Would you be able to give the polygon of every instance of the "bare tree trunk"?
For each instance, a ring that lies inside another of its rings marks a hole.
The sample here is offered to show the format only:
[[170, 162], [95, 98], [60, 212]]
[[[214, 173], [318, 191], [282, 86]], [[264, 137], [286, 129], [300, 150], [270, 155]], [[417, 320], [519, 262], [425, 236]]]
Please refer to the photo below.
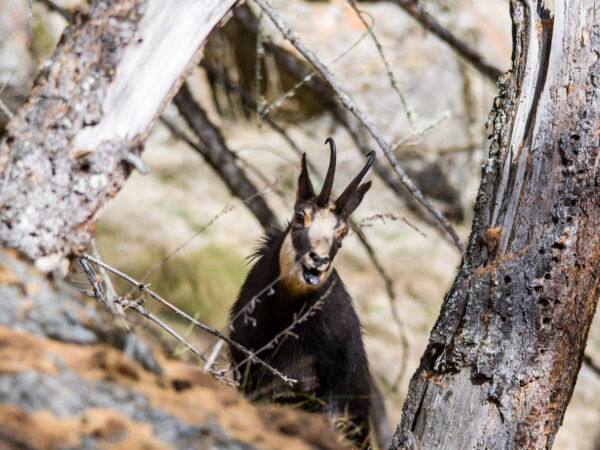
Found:
[[27, 103], [10, 123], [0, 151], [0, 241], [5, 246], [17, 249], [44, 271], [59, 269], [65, 271], [68, 264], [67, 256], [80, 251], [86, 246], [94, 229], [97, 212], [123, 185], [132, 167], [145, 170], [139, 156], [152, 125], [164, 106], [177, 91], [182, 81], [182, 73], [195, 57], [206, 36], [236, 0], [131, 0], [125, 1], [99, 0], [83, 6], [65, 31], [57, 48], [38, 75]]
[[456, 279], [445, 300], [418, 369], [411, 382], [402, 417], [392, 444], [393, 448], [451, 449], [490, 448], [550, 448], [571, 396], [582, 361], [586, 340], [599, 292], [600, 258], [600, 200], [598, 162], [600, 119], [600, 7], [593, 0], [549, 1], [511, 0], [514, 29], [513, 71], [501, 80], [501, 90], [495, 106], [494, 134], [478, 197], [469, 246]]

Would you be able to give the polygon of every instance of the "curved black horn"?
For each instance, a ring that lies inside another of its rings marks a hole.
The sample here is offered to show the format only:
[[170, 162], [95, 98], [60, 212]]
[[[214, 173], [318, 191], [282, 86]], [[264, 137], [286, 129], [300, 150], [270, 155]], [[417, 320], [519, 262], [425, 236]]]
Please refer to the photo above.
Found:
[[332, 137], [328, 137], [325, 142], [325, 144], [329, 143], [330, 147], [330, 160], [329, 165], [324, 182], [322, 189], [317, 200], [317, 205], [321, 207], [325, 207], [328, 202], [330, 197], [334, 179], [336, 164], [336, 148], [335, 143]]
[[349, 184], [343, 192], [338, 198], [336, 202], [336, 210], [341, 211], [356, 189], [359, 185], [363, 178], [375, 159], [376, 153], [375, 151], [371, 151], [367, 156], [369, 159], [365, 165], [359, 173]]

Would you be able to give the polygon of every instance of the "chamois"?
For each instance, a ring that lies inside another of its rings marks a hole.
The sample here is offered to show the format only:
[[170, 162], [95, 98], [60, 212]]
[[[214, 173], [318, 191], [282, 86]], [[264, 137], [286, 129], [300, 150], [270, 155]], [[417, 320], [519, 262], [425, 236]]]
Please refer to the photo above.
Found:
[[350, 297], [332, 263], [349, 229], [348, 217], [356, 209], [371, 186], [371, 181], [360, 184], [375, 157], [375, 152], [369, 153], [367, 163], [336, 200], [330, 198], [336, 166], [336, 146], [331, 136], [324, 142], [330, 144], [330, 162], [321, 192], [316, 195], [309, 177], [305, 152], [302, 157], [293, 218], [284, 229], [268, 234], [253, 256], [256, 261], [249, 273], [231, 310], [231, 339], [255, 352], [261, 349], [312, 307], [311, 316], [301, 323], [297, 321], [291, 332], [283, 336], [257, 356], [261, 358], [297, 382], [291, 387], [263, 367], [248, 360], [242, 353], [230, 346], [232, 361], [239, 369], [240, 389], [253, 399], [257, 399], [300, 404], [304, 409], [324, 412], [340, 426], [350, 425], [350, 430], [346, 429], [347, 436], [359, 446], [368, 445], [370, 402], [370, 375], [362, 338], [361, 326]]

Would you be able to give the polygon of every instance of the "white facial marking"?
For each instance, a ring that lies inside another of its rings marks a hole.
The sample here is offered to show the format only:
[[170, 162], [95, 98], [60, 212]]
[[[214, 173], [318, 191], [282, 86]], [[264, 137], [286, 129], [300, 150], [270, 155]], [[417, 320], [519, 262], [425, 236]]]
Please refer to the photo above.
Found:
[[318, 210], [312, 219], [308, 232], [309, 241], [313, 251], [317, 253], [321, 257], [328, 256], [333, 241], [335, 229], [337, 222], [335, 215], [330, 210]]

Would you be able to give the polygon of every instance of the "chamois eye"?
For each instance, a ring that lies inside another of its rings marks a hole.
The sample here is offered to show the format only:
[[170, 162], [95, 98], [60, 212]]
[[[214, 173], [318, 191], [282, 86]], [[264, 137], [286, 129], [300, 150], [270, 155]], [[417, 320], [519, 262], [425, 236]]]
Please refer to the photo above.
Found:
[[299, 212], [295, 214], [295, 220], [293, 226], [296, 229], [301, 229], [304, 227], [305, 221], [305, 214], [301, 212]]

